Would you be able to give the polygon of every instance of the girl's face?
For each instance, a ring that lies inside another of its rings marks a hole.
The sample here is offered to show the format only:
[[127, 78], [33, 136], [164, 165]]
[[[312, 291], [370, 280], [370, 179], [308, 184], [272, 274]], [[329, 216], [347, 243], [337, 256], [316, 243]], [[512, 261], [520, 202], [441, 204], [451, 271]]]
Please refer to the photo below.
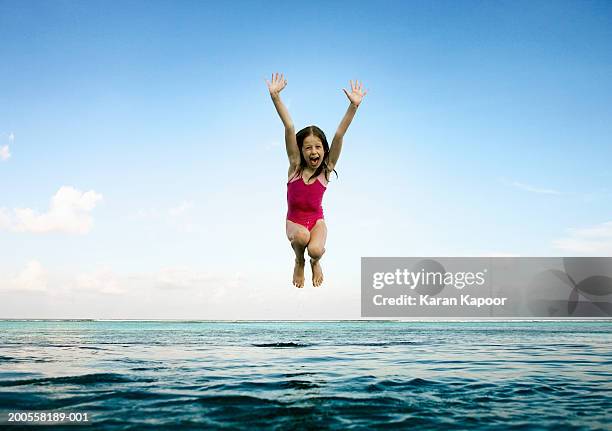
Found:
[[319, 138], [313, 135], [309, 135], [303, 140], [302, 153], [308, 167], [316, 170], [322, 162], [324, 155], [324, 150], [322, 142]]

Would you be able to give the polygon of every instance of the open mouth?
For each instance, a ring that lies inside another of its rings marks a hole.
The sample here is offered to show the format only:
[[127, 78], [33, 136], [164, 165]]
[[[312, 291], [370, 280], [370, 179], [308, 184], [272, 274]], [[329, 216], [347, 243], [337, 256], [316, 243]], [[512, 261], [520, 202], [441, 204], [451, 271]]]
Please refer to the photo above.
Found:
[[319, 161], [320, 157], [316, 156], [317, 157], [312, 157], [310, 158], [310, 162], [311, 164], [316, 165]]

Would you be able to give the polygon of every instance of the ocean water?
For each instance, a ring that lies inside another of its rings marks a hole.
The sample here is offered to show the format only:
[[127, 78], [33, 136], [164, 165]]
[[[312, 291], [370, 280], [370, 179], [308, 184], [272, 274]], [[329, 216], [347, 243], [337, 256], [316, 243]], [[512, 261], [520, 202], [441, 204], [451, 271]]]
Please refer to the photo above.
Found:
[[[164, 429], [394, 429], [398, 428], [507, 430], [512, 429], [610, 430], [612, 422], [612, 322], [411, 322], [156, 322], [80, 321], [0, 321], [0, 414], [5, 422], [9, 413], [42, 411], [87, 413], [92, 429], [117, 430]], [[52, 429], [80, 429], [61, 424]]]

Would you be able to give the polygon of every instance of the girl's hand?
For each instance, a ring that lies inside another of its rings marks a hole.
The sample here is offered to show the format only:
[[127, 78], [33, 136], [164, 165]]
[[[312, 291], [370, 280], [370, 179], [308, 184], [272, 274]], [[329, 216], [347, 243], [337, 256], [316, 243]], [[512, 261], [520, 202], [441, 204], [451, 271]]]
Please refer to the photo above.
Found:
[[283, 78], [283, 74], [277, 74], [272, 74], [271, 82], [267, 80], [266, 81], [269, 91], [271, 95], [276, 95], [280, 93], [284, 89], [287, 84], [287, 80]]
[[350, 81], [351, 89], [351, 93], [348, 93], [346, 89], [343, 88], [343, 90], [350, 101], [353, 105], [358, 106], [367, 92], [366, 90], [363, 90], [363, 85], [356, 80], [354, 85], [352, 80]]

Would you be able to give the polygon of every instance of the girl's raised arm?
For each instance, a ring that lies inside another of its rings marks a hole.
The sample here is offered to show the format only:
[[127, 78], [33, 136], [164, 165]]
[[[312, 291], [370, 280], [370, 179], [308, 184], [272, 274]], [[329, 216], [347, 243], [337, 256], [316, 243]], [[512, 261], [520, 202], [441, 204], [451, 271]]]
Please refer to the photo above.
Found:
[[289, 171], [290, 175], [300, 164], [300, 155], [296, 139], [296, 136], [294, 126], [288, 111], [280, 97], [280, 93], [285, 87], [287, 83], [282, 74], [272, 74], [271, 81], [266, 80], [272, 100], [285, 128], [285, 137], [286, 149], [290, 164]]
[[350, 81], [351, 89], [351, 93], [349, 93], [343, 88], [344, 91], [350, 102], [348, 109], [340, 123], [332, 141], [329, 154], [328, 166], [330, 170], [333, 170], [337, 162], [341, 152], [343, 140], [343, 138], [356, 112], [358, 107], [367, 91], [363, 89], [363, 85], [356, 80], [354, 85], [352, 80]]

